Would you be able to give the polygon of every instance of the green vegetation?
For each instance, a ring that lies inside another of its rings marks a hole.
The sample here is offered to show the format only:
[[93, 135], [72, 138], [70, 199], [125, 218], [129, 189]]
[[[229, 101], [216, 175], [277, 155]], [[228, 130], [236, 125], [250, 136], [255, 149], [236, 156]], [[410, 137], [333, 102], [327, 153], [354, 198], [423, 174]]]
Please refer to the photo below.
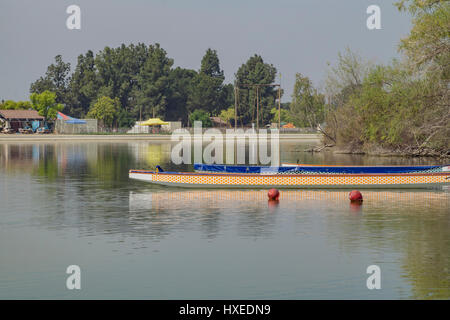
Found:
[[[117, 112], [114, 117], [114, 124], [120, 127], [130, 127], [139, 118], [159, 117], [169, 121], [182, 121], [186, 126], [190, 120], [189, 114], [199, 109], [204, 110], [212, 115], [218, 115], [220, 111], [232, 105], [234, 99], [232, 86], [223, 84], [224, 78], [223, 72], [220, 68], [219, 59], [215, 50], [208, 49], [203, 57], [199, 71], [180, 68], [173, 68], [174, 60], [168, 57], [166, 51], [157, 44], [147, 46], [141, 43], [137, 45], [121, 46], [117, 48], [106, 47], [96, 55], [91, 51], [79, 56], [74, 72], [70, 75], [70, 64], [64, 63], [59, 55], [55, 57], [55, 62], [48, 67], [46, 74], [31, 85], [30, 92], [39, 93], [48, 90], [56, 93], [56, 102], [64, 104], [64, 113], [80, 118], [86, 118], [93, 104], [103, 97], [108, 97], [118, 101]], [[104, 119], [111, 118], [106, 114]], [[100, 118], [100, 113], [95, 115]]]
[[[219, 116], [222, 112], [234, 107], [234, 85], [224, 83], [224, 73], [220, 66], [219, 58], [216, 50], [208, 49], [203, 57], [199, 71], [180, 68], [173, 68], [174, 60], [168, 57], [166, 51], [157, 44], [147, 46], [141, 43], [137, 45], [121, 46], [117, 48], [106, 47], [96, 55], [91, 51], [79, 56], [76, 67], [71, 75], [70, 64], [64, 63], [60, 55], [55, 57], [55, 62], [48, 67], [46, 74], [31, 85], [30, 92], [35, 93], [51, 91], [56, 93], [56, 102], [64, 104], [63, 112], [75, 117], [84, 118], [90, 114], [91, 106], [104, 96], [120, 102], [113, 120], [115, 127], [130, 127], [136, 120], [152, 117], [159, 117], [169, 121], [182, 121], [186, 126], [199, 116], [206, 125], [211, 125], [205, 116]], [[277, 68], [264, 62], [261, 56], [254, 55], [237, 70], [236, 79], [240, 87], [238, 112], [240, 125], [246, 125], [256, 121], [256, 97], [254, 88], [245, 85], [274, 83]], [[259, 92], [260, 100], [260, 118], [262, 123], [268, 123], [273, 116], [270, 111], [275, 105], [278, 92], [271, 87], [262, 87]], [[235, 118], [233, 113], [233, 118], [227, 117], [227, 122]], [[100, 119], [101, 115], [97, 113], [96, 117]]]
[[235, 111], [234, 107], [230, 107], [230, 108], [222, 110], [220, 114], [219, 113], [219, 118], [225, 122], [231, 127], [231, 120], [234, 120], [235, 118]]
[[[236, 81], [239, 85], [239, 103], [238, 116], [240, 124], [255, 123], [256, 121], [256, 112], [257, 114], [256, 102], [257, 96], [255, 88], [250, 87], [246, 88], [245, 85], [260, 84], [270, 84], [274, 83], [277, 71], [273, 65], [264, 62], [262, 57], [258, 55], [254, 55], [248, 59], [248, 61], [239, 68], [236, 74]], [[259, 88], [259, 103], [260, 107], [259, 114], [259, 118], [262, 123], [267, 123], [271, 121], [271, 110], [275, 105], [275, 101], [277, 97], [277, 92], [273, 87], [268, 86]]]
[[64, 63], [60, 54], [55, 57], [55, 64], [50, 65], [47, 69], [45, 76], [39, 79], [31, 85], [30, 93], [41, 93], [47, 91], [54, 92], [56, 95], [56, 102], [63, 104], [69, 103], [71, 98], [68, 86], [69, 82], [70, 64], [68, 63]]
[[188, 95], [187, 106], [189, 113], [199, 109], [209, 112], [214, 115], [218, 115], [221, 109], [223, 109], [230, 103], [226, 101], [226, 92], [223, 88], [224, 75], [223, 70], [220, 69], [219, 61], [216, 50], [208, 49], [201, 62], [201, 67], [199, 71], [192, 80], [190, 94]]
[[57, 112], [63, 110], [63, 105], [56, 102], [56, 94], [47, 90], [39, 94], [35, 93], [31, 94], [30, 98], [32, 106], [37, 112], [47, 120], [52, 120], [56, 119]]
[[99, 120], [99, 126], [104, 129], [105, 128], [111, 128], [116, 121], [117, 123], [117, 118], [119, 114], [120, 103], [118, 98], [112, 99], [106, 96], [102, 96], [92, 105], [87, 115], [88, 118], [93, 118]]
[[299, 73], [297, 73], [292, 96], [292, 101], [290, 105], [290, 113], [295, 125], [301, 127], [307, 127], [316, 128], [319, 124], [323, 122], [324, 118], [325, 99], [324, 95], [319, 93], [317, 89], [313, 88], [313, 84], [309, 78], [303, 76]]
[[[280, 111], [281, 115], [281, 123], [293, 123], [295, 122], [294, 118], [291, 114], [290, 110], [289, 110], [285, 108], [281, 107]], [[271, 109], [270, 114], [271, 112], [272, 118], [271, 123], [278, 123], [279, 119], [278, 120], [279, 115], [278, 112], [278, 108], [275, 107]]]
[[33, 108], [31, 102], [29, 101], [18, 101], [16, 102], [12, 100], [7, 100], [0, 103], [0, 109], [5, 110], [26, 110], [31, 109]]
[[195, 121], [201, 121], [202, 123], [202, 127], [210, 127], [212, 126], [212, 122], [210, 118], [209, 113], [205, 111], [200, 109], [196, 109], [195, 111], [190, 114], [190, 125], [193, 126]]
[[328, 140], [352, 151], [369, 151], [379, 149], [419, 155], [450, 155], [450, 99], [449, 95], [450, 55], [450, 2], [435, 0], [409, 0], [397, 4], [401, 10], [409, 9], [414, 16], [413, 27], [409, 36], [401, 41], [400, 49], [406, 54], [402, 61], [394, 61], [388, 66], [379, 65], [371, 66], [349, 51], [340, 56], [337, 66], [332, 69], [327, 81], [327, 92], [328, 100], [325, 132]]
[[46, 118], [46, 120], [53, 120], [57, 117], [57, 112], [62, 110], [64, 106], [61, 104], [56, 102], [57, 98], [55, 93], [46, 90], [39, 94], [35, 93], [30, 95], [30, 101], [18, 101], [8, 100], [0, 102], [0, 110], [36, 110], [42, 116]]
[[[410, 34], [400, 42], [399, 48], [404, 55], [402, 59], [393, 61], [387, 65], [372, 65], [350, 50], [338, 54], [337, 63], [330, 68], [323, 90], [318, 90], [307, 76], [297, 72], [291, 102], [282, 104], [281, 122], [291, 122], [298, 127], [320, 128], [325, 136], [325, 146], [336, 145], [351, 152], [377, 152], [383, 150], [422, 155], [450, 155], [450, 107], [449, 103], [450, 49], [450, 2], [441, 0], [400, 0], [396, 5], [400, 10], [409, 12], [413, 17], [413, 25]], [[64, 106], [63, 112], [75, 117], [83, 118], [88, 116], [97, 118], [103, 127], [130, 127], [136, 120], [158, 117], [168, 121], [182, 121], [184, 125], [192, 125], [193, 121], [200, 120], [206, 128], [212, 125], [210, 117], [217, 116], [229, 125], [233, 125], [235, 96], [238, 103], [238, 126], [254, 124], [257, 118], [257, 99], [259, 99], [259, 124], [278, 123], [277, 88], [264, 85], [274, 83], [277, 70], [272, 64], [266, 63], [260, 55], [255, 54], [239, 67], [235, 75], [235, 84], [224, 84], [224, 75], [216, 50], [208, 49], [203, 57], [199, 71], [174, 67], [174, 62], [159, 44], [147, 45], [140, 43], [116, 48], [106, 47], [95, 55], [92, 51], [80, 55], [72, 74], [68, 63], [64, 63], [60, 55], [55, 57], [55, 62], [48, 67], [46, 74], [31, 85], [32, 103], [8, 101], [2, 102], [0, 109], [25, 109], [34, 108], [50, 119]]]

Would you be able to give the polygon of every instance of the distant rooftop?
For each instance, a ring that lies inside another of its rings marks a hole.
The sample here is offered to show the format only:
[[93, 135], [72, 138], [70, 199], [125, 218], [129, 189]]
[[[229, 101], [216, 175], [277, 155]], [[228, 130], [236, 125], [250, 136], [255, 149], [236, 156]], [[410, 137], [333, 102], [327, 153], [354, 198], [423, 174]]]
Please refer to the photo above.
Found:
[[24, 120], [44, 120], [44, 117], [40, 115], [39, 114], [36, 110], [0, 110], [0, 117], [1, 117], [7, 120], [17, 119]]

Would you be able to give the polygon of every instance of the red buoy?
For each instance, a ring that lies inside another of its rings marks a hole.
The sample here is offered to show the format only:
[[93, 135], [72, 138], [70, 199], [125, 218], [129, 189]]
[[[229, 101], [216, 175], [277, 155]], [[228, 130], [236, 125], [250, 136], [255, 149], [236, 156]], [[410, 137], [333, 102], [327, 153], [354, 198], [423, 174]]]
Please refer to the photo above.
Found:
[[280, 195], [279, 191], [276, 189], [270, 189], [268, 192], [268, 198], [271, 200], [278, 200]]
[[361, 192], [357, 190], [354, 190], [349, 193], [349, 197], [350, 201], [355, 202], [359, 202], [363, 201], [363, 198]]

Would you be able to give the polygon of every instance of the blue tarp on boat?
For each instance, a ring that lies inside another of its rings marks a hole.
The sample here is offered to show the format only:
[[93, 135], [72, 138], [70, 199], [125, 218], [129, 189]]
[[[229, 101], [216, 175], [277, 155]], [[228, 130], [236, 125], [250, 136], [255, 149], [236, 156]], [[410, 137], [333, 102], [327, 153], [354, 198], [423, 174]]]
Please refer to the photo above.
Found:
[[194, 170], [198, 171], [230, 173], [263, 173], [271, 174], [275, 173], [298, 174], [304, 173], [307, 174], [322, 174], [326, 173], [333, 174], [372, 174], [395, 173], [441, 172], [443, 167], [439, 165], [433, 166], [370, 166], [352, 167], [336, 166], [332, 167], [324, 166], [285, 166], [281, 167], [259, 166], [222, 165], [214, 164], [198, 164], [194, 164]]

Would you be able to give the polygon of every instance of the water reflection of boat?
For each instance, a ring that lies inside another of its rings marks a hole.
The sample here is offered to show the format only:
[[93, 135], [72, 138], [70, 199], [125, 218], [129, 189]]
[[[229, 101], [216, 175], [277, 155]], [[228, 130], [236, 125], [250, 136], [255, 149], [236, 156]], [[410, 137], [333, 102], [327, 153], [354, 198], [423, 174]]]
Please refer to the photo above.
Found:
[[[129, 199], [130, 211], [157, 209], [168, 210], [179, 209], [186, 210], [186, 208], [192, 209], [205, 208], [227, 208], [244, 204], [255, 207], [262, 207], [267, 205], [267, 193], [263, 190], [204, 190], [191, 190], [187, 191], [159, 192], [144, 193], [130, 192]], [[450, 193], [439, 191], [364, 191], [364, 206], [368, 207], [379, 206], [419, 206], [439, 208], [440, 207], [450, 207]], [[287, 205], [291, 204], [296, 207], [301, 207], [298, 202], [324, 201], [334, 207], [341, 205], [348, 208], [348, 191], [304, 190], [286, 190], [280, 193], [280, 203]]]
[[265, 188], [269, 187], [284, 188], [385, 188], [419, 188], [450, 185], [450, 172], [408, 173], [353, 174], [306, 174], [298, 173], [294, 174], [288, 173], [217, 173], [179, 172], [164, 172], [141, 170], [129, 170], [129, 176], [130, 178], [168, 186], [222, 188]]

